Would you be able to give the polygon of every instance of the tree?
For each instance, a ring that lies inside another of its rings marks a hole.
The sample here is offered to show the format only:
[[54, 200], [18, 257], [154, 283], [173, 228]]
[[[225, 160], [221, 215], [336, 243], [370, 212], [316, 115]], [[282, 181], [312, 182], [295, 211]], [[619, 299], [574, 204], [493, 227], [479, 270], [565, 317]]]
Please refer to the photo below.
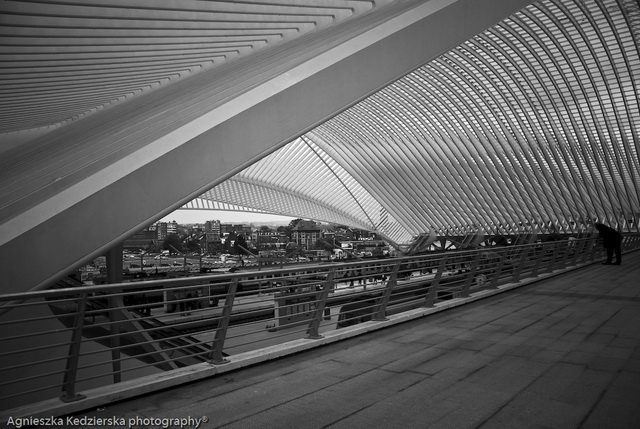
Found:
[[300, 222], [304, 220], [299, 218], [291, 221], [290, 221], [289, 225], [285, 226], [282, 226], [278, 227], [278, 232], [284, 232], [290, 242], [292, 240], [292, 236], [293, 230], [298, 224]]
[[291, 220], [288, 226], [292, 229], [293, 229], [304, 219], [299, 218]]

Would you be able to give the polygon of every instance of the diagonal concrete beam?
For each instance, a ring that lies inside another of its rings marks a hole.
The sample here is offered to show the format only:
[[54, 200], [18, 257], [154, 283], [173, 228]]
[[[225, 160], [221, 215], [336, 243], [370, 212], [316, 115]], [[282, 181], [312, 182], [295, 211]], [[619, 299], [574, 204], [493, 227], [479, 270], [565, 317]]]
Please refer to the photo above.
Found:
[[[0, 269], [3, 292], [15, 292], [44, 287], [69, 270], [101, 254], [143, 226], [165, 215], [296, 137], [401, 76], [452, 48], [530, 3], [524, 0], [436, 0], [397, 3], [331, 29], [333, 33], [321, 32], [297, 40], [292, 44], [232, 65], [238, 77], [221, 87], [220, 95], [194, 117], [160, 135], [152, 133], [153, 139], [139, 137], [143, 144], [128, 151], [101, 158], [75, 173], [33, 189], [32, 193], [3, 208], [0, 229]], [[161, 128], [179, 106], [172, 105], [171, 91], [182, 88], [176, 84], [168, 91], [158, 90], [132, 103], [125, 103], [74, 124], [76, 140], [64, 140], [68, 147], [96, 140], [109, 142], [105, 130], [117, 130], [117, 122], [136, 119], [137, 109], [147, 108], [139, 124]], [[199, 81], [202, 91], [211, 90], [205, 74], [189, 82], [195, 98]], [[26, 180], [37, 173], [38, 163], [33, 161], [22, 174]], [[184, 111], [192, 106], [182, 100]], [[277, 75], [269, 76], [269, 70], [278, 70]], [[168, 107], [156, 108], [157, 103], [165, 103]]]

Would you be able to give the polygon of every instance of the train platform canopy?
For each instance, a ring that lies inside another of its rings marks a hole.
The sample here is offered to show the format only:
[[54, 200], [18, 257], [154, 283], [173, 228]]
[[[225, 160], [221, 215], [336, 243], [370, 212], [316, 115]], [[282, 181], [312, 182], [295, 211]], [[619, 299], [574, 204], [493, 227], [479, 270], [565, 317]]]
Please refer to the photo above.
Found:
[[624, 228], [636, 228], [640, 210], [638, 149], [640, 144], [640, 6], [636, 0], [472, 0], [394, 1], [328, 0], [225, 2], [184, 1], [161, 4], [144, 0], [108, 0], [93, 4], [75, 0], [61, 2], [14, 0], [0, 5], [0, 208], [0, 268], [5, 292], [40, 288], [177, 208], [246, 210], [309, 218], [373, 230], [392, 243], [405, 244], [418, 234], [548, 227], [573, 231], [597, 220]]

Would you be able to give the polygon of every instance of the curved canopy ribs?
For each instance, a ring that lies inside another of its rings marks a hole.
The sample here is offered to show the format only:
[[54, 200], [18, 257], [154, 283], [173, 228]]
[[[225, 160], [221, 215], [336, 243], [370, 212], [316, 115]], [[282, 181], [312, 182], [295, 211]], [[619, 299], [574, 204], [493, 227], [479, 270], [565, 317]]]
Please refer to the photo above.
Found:
[[[82, 1], [11, 0], [2, 3], [0, 26], [4, 28], [0, 69], [0, 267], [5, 291], [47, 287], [70, 270], [104, 253], [137, 230], [183, 206], [236, 208], [330, 221], [373, 230], [398, 245], [409, 243], [412, 237], [490, 232], [551, 227], [570, 231], [595, 219], [621, 228], [636, 227], [640, 212], [639, 160], [640, 94], [640, 7], [636, 0], [418, 0], [186, 1], [158, 4], [140, 0], [108, 0], [89, 5]], [[32, 243], [66, 243], [70, 234], [79, 238], [62, 253]]]
[[638, 147], [640, 66], [638, 33], [640, 12], [637, 2], [549, 0], [536, 2], [379, 91], [204, 194], [201, 198], [253, 207], [275, 213], [307, 217], [373, 229], [399, 244], [422, 232], [480, 228], [489, 231], [524, 223], [568, 229], [597, 218], [624, 227], [640, 216]]

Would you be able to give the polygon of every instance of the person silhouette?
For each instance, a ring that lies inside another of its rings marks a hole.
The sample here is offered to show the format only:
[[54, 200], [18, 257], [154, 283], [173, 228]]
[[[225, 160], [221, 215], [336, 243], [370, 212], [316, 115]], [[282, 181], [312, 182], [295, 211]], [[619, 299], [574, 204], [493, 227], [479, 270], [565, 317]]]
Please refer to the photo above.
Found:
[[621, 251], [622, 235], [614, 229], [601, 223], [595, 223], [595, 227], [598, 231], [604, 247], [606, 250], [606, 261], [602, 264], [607, 265], [612, 264], [612, 258], [615, 251], [616, 259], [615, 265], [621, 265]]

